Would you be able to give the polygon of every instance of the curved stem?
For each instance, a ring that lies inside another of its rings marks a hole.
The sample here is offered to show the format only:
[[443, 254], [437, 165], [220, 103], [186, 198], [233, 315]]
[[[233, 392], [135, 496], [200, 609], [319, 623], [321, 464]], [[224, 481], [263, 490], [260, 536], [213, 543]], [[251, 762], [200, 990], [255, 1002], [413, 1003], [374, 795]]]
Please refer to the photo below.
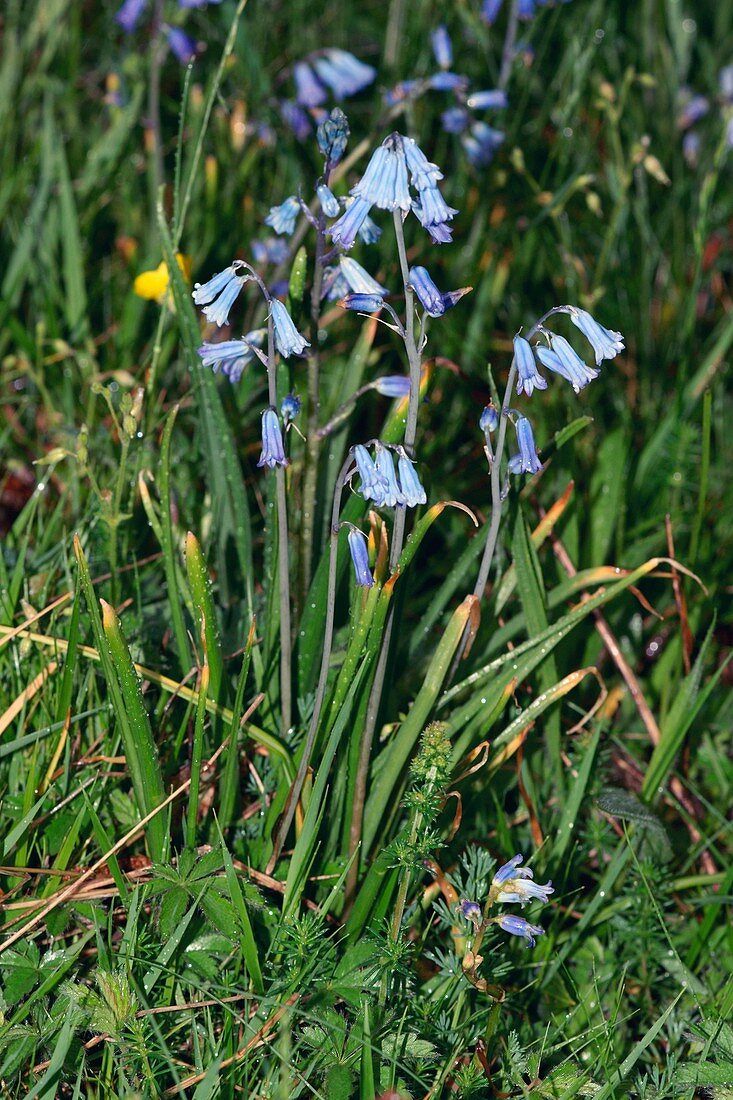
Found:
[[273, 845], [273, 850], [267, 866], [267, 874], [272, 873], [286, 839], [303, 786], [315, 741], [326, 691], [332, 649], [335, 611], [336, 587], [336, 573], [340, 509], [343, 488], [354, 466], [350, 453], [343, 465], [336, 481], [332, 511], [325, 627], [321, 666], [312, 715], [296, 776], [287, 798]]
[[303, 496], [301, 520], [301, 557], [300, 562], [301, 600], [304, 605], [311, 579], [313, 550], [313, 540], [318, 478], [318, 460], [322, 436], [319, 431], [320, 409], [320, 352], [319, 335], [321, 308], [321, 294], [323, 279], [323, 261], [325, 238], [325, 218], [321, 210], [317, 220], [313, 283], [311, 294], [311, 323], [310, 330], [311, 346], [307, 364], [307, 388], [308, 406], [307, 439], [304, 460]]

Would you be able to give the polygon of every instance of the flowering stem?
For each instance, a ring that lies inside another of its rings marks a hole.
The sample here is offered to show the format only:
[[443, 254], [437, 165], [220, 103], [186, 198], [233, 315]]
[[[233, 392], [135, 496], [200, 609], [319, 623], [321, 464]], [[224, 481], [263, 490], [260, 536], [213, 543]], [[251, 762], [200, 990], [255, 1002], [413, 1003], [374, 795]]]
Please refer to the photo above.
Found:
[[287, 798], [273, 845], [273, 850], [267, 866], [267, 874], [272, 873], [284, 845], [304, 783], [319, 725], [327, 684], [332, 649], [336, 595], [336, 574], [340, 510], [343, 488], [354, 466], [353, 458], [349, 453], [336, 480], [332, 510], [325, 627], [321, 666], [312, 715], [296, 776]]
[[[276, 489], [278, 528], [277, 534], [278, 550], [278, 580], [280, 623], [280, 682], [282, 725], [282, 736], [287, 739], [292, 723], [292, 651], [287, 513], [285, 469], [279, 464], [276, 468]], [[268, 317], [268, 355], [267, 370], [269, 403], [273, 408], [277, 407], [276, 365], [275, 354], [274, 325], [271, 313]]]
[[323, 273], [323, 260], [325, 237], [325, 218], [321, 210], [317, 220], [313, 284], [311, 294], [311, 347], [307, 362], [307, 383], [308, 405], [307, 440], [305, 452], [303, 494], [301, 521], [301, 554], [300, 569], [302, 602], [305, 603], [312, 572], [313, 540], [318, 477], [318, 462], [321, 439], [319, 428], [320, 398], [320, 352], [319, 335]]
[[512, 0], [509, 13], [505, 39], [503, 47], [500, 72], [497, 85], [499, 89], [505, 89], [509, 79], [515, 55], [515, 48], [518, 28], [519, 10], [519, 0]]
[[151, 145], [153, 182], [153, 192], [156, 203], [159, 191], [164, 183], [164, 170], [160, 110], [160, 96], [161, 72], [166, 50], [165, 43], [162, 32], [163, 14], [163, 0], [156, 0], [154, 11], [151, 40], [148, 94], [148, 108], [147, 131]]
[[[361, 839], [366, 790], [372, 744], [381, 701], [391, 639], [394, 612], [391, 606], [385, 625], [382, 642], [368, 703], [355, 778], [349, 841], [349, 857], [353, 856]], [[404, 340], [410, 371], [410, 392], [403, 445], [409, 457], [413, 457], [417, 428], [420, 393], [421, 369], [421, 350], [415, 342], [415, 326], [414, 293], [409, 283], [409, 272], [401, 212], [398, 208], [393, 214], [394, 225], [405, 295], [405, 331]], [[407, 508], [399, 506], [395, 510], [395, 515], [390, 552], [390, 571], [394, 574], [403, 547]], [[347, 904], [352, 899], [358, 877], [359, 861], [352, 859], [345, 886]]]

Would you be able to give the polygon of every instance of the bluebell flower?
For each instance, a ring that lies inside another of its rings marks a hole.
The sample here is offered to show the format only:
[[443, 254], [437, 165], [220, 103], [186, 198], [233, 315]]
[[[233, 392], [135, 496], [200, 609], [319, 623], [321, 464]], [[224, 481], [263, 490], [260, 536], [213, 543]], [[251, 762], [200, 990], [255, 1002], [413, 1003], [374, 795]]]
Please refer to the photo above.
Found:
[[356, 238], [368, 216], [371, 205], [368, 201], [362, 198], [356, 198], [348, 205], [341, 216], [328, 231], [334, 244], [339, 246], [344, 250], [349, 250], [355, 242]]
[[517, 854], [497, 871], [492, 880], [492, 886], [499, 889], [494, 901], [505, 903], [518, 903], [523, 905], [532, 899], [540, 900], [545, 904], [549, 899], [549, 895], [554, 893], [551, 881], [544, 885], [533, 882], [533, 873], [531, 869], [519, 866], [523, 861], [522, 854]]
[[327, 100], [328, 94], [322, 83], [318, 80], [310, 66], [305, 61], [299, 61], [293, 67], [293, 76], [296, 88], [296, 100], [302, 107], [311, 108], [321, 105]]
[[682, 142], [682, 147], [683, 155], [688, 165], [694, 168], [697, 165], [702, 142], [699, 134], [694, 130], [689, 130], [684, 136]]
[[282, 400], [280, 409], [280, 413], [284, 423], [286, 426], [299, 415], [301, 408], [301, 400], [295, 394], [287, 394]]
[[451, 226], [446, 222], [441, 223], [429, 224], [425, 226], [433, 242], [440, 244], [452, 242], [452, 235], [453, 231]]
[[286, 262], [290, 253], [289, 245], [283, 237], [272, 237], [262, 241], [254, 241], [251, 245], [252, 256], [256, 263], [261, 264], [269, 263], [278, 265]]
[[588, 366], [577, 354], [565, 338], [552, 334], [551, 339], [551, 349], [540, 345], [535, 349], [542, 364], [555, 373], [559, 374], [571, 383], [576, 394], [599, 375], [599, 371]]
[[441, 123], [444, 130], [448, 133], [460, 134], [464, 132], [469, 126], [471, 119], [469, 112], [463, 107], [456, 106], [445, 110], [441, 115]]
[[[361, 220], [357, 233], [362, 242], [366, 244], [372, 244], [377, 242], [380, 238], [382, 234], [382, 230], [367, 213], [367, 216]], [[349, 199], [352, 204], [359, 200]]]
[[464, 91], [468, 87], [469, 79], [464, 75], [446, 71], [442, 71], [430, 76], [427, 82], [429, 87], [436, 91], [451, 91], [455, 92]]
[[413, 203], [413, 210], [423, 227], [429, 230], [432, 226], [445, 226], [458, 213], [457, 209], [449, 207], [445, 202], [441, 193], [436, 186], [419, 191], [419, 200]]
[[451, 38], [444, 24], [440, 24], [432, 33], [431, 38], [432, 49], [437, 63], [441, 69], [450, 69], [453, 59], [453, 52]]
[[677, 119], [677, 125], [679, 129], [686, 129], [693, 125], [708, 113], [710, 109], [710, 105], [709, 101], [706, 97], [699, 95], [695, 95], [688, 98], [683, 107]]
[[340, 305], [347, 310], [368, 313], [379, 312], [385, 305], [383, 298], [380, 294], [372, 293], [351, 293], [344, 296], [340, 301]]
[[350, 289], [340, 267], [328, 266], [324, 270], [323, 275], [321, 297], [331, 301], [340, 299], [350, 293]]
[[283, 121], [293, 132], [297, 139], [302, 142], [306, 140], [312, 133], [312, 127], [310, 119], [308, 115], [300, 105], [290, 100], [282, 100], [279, 105], [280, 114]]
[[563, 311], [568, 313], [572, 322], [586, 337], [591, 344], [594, 352], [596, 365], [600, 365], [605, 360], [611, 360], [625, 348], [622, 333], [607, 329], [595, 320], [590, 313], [575, 306], [569, 306]]
[[531, 19], [534, 16], [537, 2], [537, 0], [518, 0], [518, 15], [519, 19], [526, 21]]
[[322, 210], [326, 217], [333, 218], [338, 216], [340, 211], [340, 205], [338, 200], [328, 186], [324, 184], [319, 184], [316, 191]]
[[239, 381], [246, 365], [255, 357], [251, 348], [243, 339], [213, 343], [205, 342], [197, 349], [203, 365], [211, 368], [215, 374], [220, 370], [226, 375], [232, 383]]
[[499, 416], [496, 407], [491, 403], [483, 409], [479, 422], [480, 429], [485, 435], [494, 432], [498, 426], [499, 422]]
[[502, 5], [502, 0], [483, 0], [481, 15], [481, 19], [489, 25], [493, 24], [498, 16]]
[[375, 465], [386, 486], [382, 499], [375, 502], [379, 505], [385, 507], [393, 507], [406, 504], [406, 500], [397, 481], [394, 464], [394, 460], [391, 451], [377, 442], [376, 449]]
[[410, 181], [413, 187], [420, 192], [426, 189], [434, 189], [438, 181], [444, 178], [438, 166], [429, 161], [414, 139], [397, 135], [391, 136], [400, 138], [406, 163], [410, 173]]
[[275, 342], [278, 351], [284, 358], [288, 358], [292, 353], [299, 354], [311, 344], [297, 330], [285, 306], [277, 299], [271, 299], [271, 314], [274, 328]]
[[539, 373], [532, 347], [526, 339], [517, 335], [513, 340], [514, 352], [518, 373], [517, 394], [525, 393], [529, 397], [535, 388], [543, 390], [547, 388], [547, 380]]
[[296, 222], [301, 209], [298, 199], [294, 196], [289, 196], [279, 205], [271, 207], [268, 214], [264, 220], [277, 234], [290, 236], [294, 231]]
[[476, 122], [468, 134], [464, 134], [461, 140], [469, 160], [477, 168], [487, 167], [493, 159], [496, 152], [506, 138], [504, 133], [489, 126], [482, 122]]
[[324, 121], [320, 123], [317, 129], [317, 140], [320, 151], [326, 159], [328, 168], [337, 165], [343, 156], [346, 148], [350, 131], [346, 114], [337, 106]]
[[341, 256], [339, 262], [339, 267], [348, 285], [349, 290], [357, 294], [361, 294], [385, 296], [390, 292], [375, 280], [363, 267], [351, 258]]
[[401, 135], [392, 134], [374, 152], [359, 183], [350, 190], [352, 195], [380, 208], [391, 211], [398, 208], [406, 212], [410, 209], [411, 201], [408, 188], [407, 167]]
[[494, 919], [494, 923], [498, 924], [504, 931], [512, 935], [527, 939], [529, 947], [534, 947], [536, 942], [536, 937], [544, 934], [544, 930], [541, 926], [533, 925], [523, 918], [507, 914], [504, 914]]
[[400, 375], [394, 376], [383, 376], [372, 383], [372, 386], [380, 395], [392, 398], [404, 398], [409, 396], [411, 388], [410, 380], [408, 376]]
[[508, 100], [507, 93], [501, 89], [486, 90], [473, 93], [467, 98], [466, 103], [468, 107], [475, 110], [490, 109], [505, 109], [508, 105]]
[[403, 448], [398, 447], [398, 465], [399, 483], [403, 498], [403, 503], [408, 507], [415, 507], [419, 504], [425, 504], [427, 500], [425, 489], [420, 481], [414, 465]]
[[179, 27], [171, 26], [165, 28], [165, 35], [172, 53], [180, 63], [186, 65], [196, 56], [196, 43]]
[[352, 54], [344, 50], [332, 48], [324, 50], [321, 56], [314, 57], [312, 62], [320, 80], [330, 88], [337, 99], [342, 99], [356, 94], [372, 83], [376, 76], [376, 71], [373, 67], [361, 62]]
[[257, 465], [259, 467], [266, 466], [272, 469], [277, 465], [284, 467], [289, 463], [285, 455], [282, 433], [277, 415], [274, 409], [268, 408], [262, 413], [262, 453]]
[[720, 93], [721, 97], [726, 105], [733, 104], [733, 64], [729, 64], [720, 69], [718, 80]]
[[384, 101], [387, 106], [393, 106], [402, 103], [418, 89], [422, 87], [424, 83], [420, 80], [412, 79], [398, 82], [398, 84], [384, 93]]
[[410, 269], [408, 282], [415, 292], [422, 306], [429, 315], [435, 317], [442, 316], [446, 310], [453, 307], [462, 296], [469, 292], [471, 288], [466, 287], [456, 291], [441, 293], [426, 269], [420, 266], [415, 266]]
[[147, 5], [148, 0], [125, 0], [116, 13], [114, 18], [126, 33], [132, 33]]
[[471, 921], [474, 925], [479, 923], [482, 917], [482, 910], [480, 904], [476, 901], [468, 899], [462, 899], [458, 904], [457, 908], [461, 916], [465, 919]]
[[361, 587], [374, 587], [374, 578], [369, 567], [367, 543], [366, 536], [359, 530], [350, 526], [348, 534], [348, 543], [354, 569], [356, 584]]
[[230, 266], [215, 275], [204, 284], [195, 283], [192, 295], [195, 304], [204, 306], [203, 312], [209, 322], [220, 327], [228, 323], [229, 311], [236, 300], [245, 283], [252, 278], [249, 274], [237, 274], [244, 266], [241, 261], [234, 261]]
[[509, 461], [509, 473], [538, 473], [542, 468], [542, 463], [537, 453], [531, 423], [526, 417], [521, 416], [516, 419], [515, 427], [519, 449], [519, 453], [512, 456]]
[[353, 455], [361, 481], [359, 491], [365, 500], [373, 500], [377, 503], [381, 502], [388, 487], [384, 478], [380, 473], [366, 448], [360, 444], [353, 447]]

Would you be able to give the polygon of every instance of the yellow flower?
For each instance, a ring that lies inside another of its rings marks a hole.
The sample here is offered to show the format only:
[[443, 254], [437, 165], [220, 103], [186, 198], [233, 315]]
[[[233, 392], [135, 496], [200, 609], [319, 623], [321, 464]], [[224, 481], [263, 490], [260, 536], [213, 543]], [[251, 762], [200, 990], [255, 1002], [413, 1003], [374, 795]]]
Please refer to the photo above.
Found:
[[[171, 306], [169, 291], [169, 275], [166, 262], [162, 262], [157, 268], [142, 273], [136, 277], [133, 288], [135, 294], [146, 300], [152, 300], [161, 304], [165, 303]], [[178, 265], [185, 280], [190, 281], [192, 262], [191, 257], [177, 252], [176, 257]]]

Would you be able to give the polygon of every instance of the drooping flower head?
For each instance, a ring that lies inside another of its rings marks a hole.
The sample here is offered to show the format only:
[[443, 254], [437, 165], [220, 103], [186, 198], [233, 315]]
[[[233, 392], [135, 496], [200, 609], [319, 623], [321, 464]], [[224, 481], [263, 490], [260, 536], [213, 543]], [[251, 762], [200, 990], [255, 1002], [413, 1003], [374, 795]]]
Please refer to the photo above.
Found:
[[319, 184], [316, 190], [317, 196], [322, 209], [325, 216], [330, 218], [337, 217], [340, 211], [340, 204], [328, 186], [324, 184]]
[[450, 36], [444, 24], [440, 24], [432, 33], [431, 40], [434, 55], [437, 63], [441, 69], [450, 69], [453, 61], [453, 50]]
[[252, 276], [247, 273], [239, 274], [246, 266], [240, 261], [234, 261], [231, 265], [215, 275], [204, 284], [196, 283], [192, 294], [194, 303], [204, 306], [203, 312], [209, 322], [220, 327], [228, 323], [228, 314], [244, 285]]
[[301, 399], [292, 393], [286, 395], [281, 402], [280, 413], [286, 427], [293, 420], [299, 415], [301, 408]]
[[410, 392], [411, 386], [409, 376], [399, 375], [397, 376], [384, 376], [374, 381], [372, 386], [380, 395], [393, 398], [403, 398], [408, 396]]
[[499, 416], [496, 408], [491, 402], [483, 409], [479, 421], [480, 430], [485, 434], [489, 434], [493, 432], [497, 429], [499, 422]]
[[622, 333], [607, 329], [593, 318], [591, 314], [575, 306], [566, 306], [563, 311], [568, 313], [571, 321], [586, 337], [594, 350], [596, 366], [598, 366], [605, 360], [611, 360], [625, 348]]
[[538, 473], [542, 468], [542, 464], [537, 452], [532, 427], [528, 418], [521, 416], [516, 419], [515, 427], [519, 452], [510, 458], [508, 466], [510, 473]]
[[527, 939], [529, 947], [534, 947], [536, 942], [536, 937], [544, 934], [544, 929], [538, 925], [533, 925], [523, 918], [508, 914], [504, 914], [494, 919], [494, 922], [506, 932], [512, 935]]
[[536, 350], [539, 358], [543, 365], [555, 373], [559, 374], [571, 383], [576, 394], [599, 375], [599, 370], [590, 367], [580, 358], [566, 339], [552, 333], [550, 339], [551, 347], [538, 346]]
[[419, 504], [425, 504], [427, 500], [426, 492], [419, 478], [414, 465], [403, 448], [398, 447], [398, 461], [399, 483], [406, 507], [415, 507]]
[[271, 469], [277, 466], [286, 466], [288, 461], [285, 455], [282, 433], [278, 416], [274, 409], [268, 408], [262, 413], [262, 454], [256, 466], [261, 467], [266, 466]]
[[547, 388], [548, 382], [539, 372], [532, 347], [526, 339], [518, 335], [513, 340], [515, 358], [517, 366], [518, 378], [516, 390], [517, 394], [525, 393], [529, 397], [535, 388], [543, 390]]
[[429, 316], [436, 317], [441, 316], [454, 305], [473, 288], [465, 287], [458, 290], [445, 293], [440, 292], [426, 268], [419, 266], [415, 266], [410, 269], [408, 282], [416, 294], [418, 299]]
[[544, 903], [549, 902], [549, 895], [555, 892], [550, 880], [544, 886], [533, 881], [533, 873], [531, 869], [519, 866], [523, 861], [523, 856], [518, 854], [496, 872], [492, 881], [492, 885], [495, 889], [495, 901], [501, 903], [518, 903], [523, 905], [532, 900], [539, 900]]
[[242, 339], [216, 342], [204, 342], [198, 349], [198, 353], [201, 358], [203, 366], [211, 368], [214, 373], [221, 372], [226, 375], [232, 384], [239, 382], [245, 368], [255, 357], [256, 353], [254, 349], [262, 347], [267, 334], [265, 329], [258, 329], [247, 333]]
[[317, 129], [317, 140], [320, 151], [326, 159], [327, 168], [335, 167], [343, 157], [350, 132], [347, 117], [341, 109], [336, 106], [324, 121], [320, 123]]
[[476, 924], [481, 920], [482, 912], [480, 904], [477, 901], [469, 899], [463, 899], [459, 902], [457, 907], [460, 914], [463, 918]]
[[366, 536], [359, 529], [349, 526], [348, 543], [355, 575], [356, 584], [361, 587], [373, 587], [375, 582], [369, 566]]
[[275, 342], [277, 350], [284, 358], [288, 358], [291, 354], [301, 354], [304, 349], [311, 345], [297, 329], [286, 307], [277, 299], [271, 299], [271, 314], [274, 328]]
[[294, 230], [297, 218], [301, 210], [299, 200], [294, 196], [289, 196], [280, 204], [272, 207], [264, 220], [266, 225], [270, 226], [276, 234], [291, 236]]
[[166, 26], [165, 33], [169, 48], [180, 64], [186, 65], [196, 56], [197, 50], [196, 42], [181, 28], [176, 26]]
[[450, 239], [448, 223], [458, 211], [446, 205], [436, 183], [444, 176], [437, 166], [429, 162], [414, 140], [395, 132], [389, 135], [374, 152], [361, 179], [351, 190], [354, 202], [331, 229], [332, 240], [344, 249], [350, 248], [364, 220], [373, 206], [389, 211], [400, 210], [406, 214], [411, 208], [435, 240]]

